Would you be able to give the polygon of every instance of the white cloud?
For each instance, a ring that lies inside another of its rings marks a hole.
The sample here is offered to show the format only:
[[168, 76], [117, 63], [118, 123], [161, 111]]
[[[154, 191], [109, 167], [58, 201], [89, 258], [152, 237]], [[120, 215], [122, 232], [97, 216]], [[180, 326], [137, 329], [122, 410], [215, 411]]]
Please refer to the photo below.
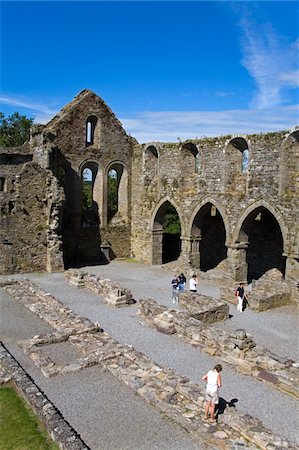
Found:
[[0, 103], [6, 105], [17, 107], [19, 111], [22, 110], [26, 110], [27, 114], [34, 116], [34, 122], [39, 123], [45, 123], [49, 121], [56, 113], [57, 115], [57, 110], [51, 109], [47, 105], [35, 102], [27, 98], [22, 96], [10, 95], [0, 95]]
[[211, 111], [174, 111], [144, 112], [136, 113], [130, 117], [122, 117], [120, 120], [127, 132], [136, 138], [139, 142], [162, 141], [175, 141], [179, 138], [183, 140], [198, 138], [205, 136], [217, 136], [231, 134], [249, 134], [276, 131], [280, 131], [290, 129], [299, 123], [299, 107], [294, 105], [286, 107], [279, 107], [270, 109]]
[[248, 14], [244, 14], [240, 23], [243, 35], [242, 44], [243, 57], [242, 63], [254, 80], [257, 86], [257, 90], [250, 106], [256, 108], [270, 108], [284, 103], [282, 90], [287, 87], [294, 87], [298, 86], [298, 73], [297, 52], [298, 40], [292, 43], [288, 42], [286, 38], [278, 35], [270, 24], [256, 24], [248, 18]]

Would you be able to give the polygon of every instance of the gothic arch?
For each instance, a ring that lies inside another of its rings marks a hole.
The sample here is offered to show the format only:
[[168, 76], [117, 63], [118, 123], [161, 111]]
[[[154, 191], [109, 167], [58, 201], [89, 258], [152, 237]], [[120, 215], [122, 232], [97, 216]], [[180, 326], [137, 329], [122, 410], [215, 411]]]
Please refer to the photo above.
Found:
[[179, 212], [179, 208], [176, 203], [176, 202], [171, 199], [170, 198], [169, 196], [165, 196], [160, 200], [154, 209], [151, 216], [151, 222], [150, 224], [151, 230], [157, 229], [155, 223], [157, 224], [157, 222], [155, 222], [158, 211], [164, 203], [169, 202], [176, 210], [178, 213], [180, 219], [181, 215]]
[[202, 271], [206, 271], [214, 268], [227, 257], [227, 250], [226, 243], [228, 231], [228, 220], [221, 207], [211, 198], [205, 198], [197, 207], [192, 216], [190, 225], [191, 253], [191, 260], [194, 266]]
[[271, 204], [264, 200], [260, 200], [255, 202], [248, 207], [242, 214], [239, 219], [235, 227], [232, 238], [234, 244], [235, 243], [240, 242], [240, 237], [242, 226], [244, 222], [249, 215], [251, 213], [261, 207], [263, 207], [269, 211], [273, 216], [279, 224], [283, 239], [284, 246], [286, 245], [288, 233], [288, 230], [282, 215], [279, 211], [274, 208]]
[[224, 223], [224, 225], [226, 236], [226, 241], [227, 243], [230, 231], [230, 227], [228, 217], [223, 207], [216, 200], [211, 197], [205, 197], [196, 207], [190, 219], [188, 230], [188, 235], [192, 237], [192, 230], [195, 218], [198, 213], [205, 205], [210, 203], [211, 204], [218, 210], [221, 216]]
[[[151, 222], [152, 238], [152, 264], [162, 264], [177, 259], [181, 252], [181, 223], [179, 211], [176, 204], [167, 196], [160, 200], [160, 201], [153, 211]], [[177, 214], [178, 221], [174, 230], [171, 232], [164, 228], [165, 224], [164, 220], [167, 213], [173, 214], [174, 218]]]
[[287, 241], [287, 228], [281, 215], [277, 210], [262, 199], [247, 208], [240, 218], [234, 234], [234, 242], [238, 244], [244, 250], [244, 261], [246, 265], [247, 278], [248, 282], [259, 278], [266, 272], [271, 269], [276, 268], [284, 275], [286, 270], [286, 261], [285, 248]]

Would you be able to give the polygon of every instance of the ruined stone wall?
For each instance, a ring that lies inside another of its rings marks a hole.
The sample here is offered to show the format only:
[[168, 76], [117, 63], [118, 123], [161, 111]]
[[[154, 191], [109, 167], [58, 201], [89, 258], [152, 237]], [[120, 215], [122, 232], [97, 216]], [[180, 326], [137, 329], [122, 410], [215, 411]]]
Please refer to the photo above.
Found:
[[[42, 129], [40, 134], [32, 138], [33, 152], [39, 159], [41, 163], [45, 162], [41, 149], [40, 140], [44, 141], [41, 147], [49, 149], [49, 165], [55, 174], [60, 167], [65, 171], [64, 191], [65, 189], [64, 220], [65, 227], [63, 231], [64, 245], [64, 252], [71, 265], [79, 260], [87, 262], [96, 262], [100, 252], [100, 245], [104, 238], [109, 241], [116, 256], [130, 256], [130, 196], [132, 140], [124, 131], [120, 123], [105, 103], [91, 91], [83, 91]], [[124, 185], [122, 191], [123, 199], [119, 203], [120, 219], [109, 222], [107, 211], [107, 178], [109, 170], [115, 167], [123, 172]], [[94, 172], [93, 187], [93, 217], [86, 221], [82, 212], [82, 171], [87, 168]], [[94, 138], [92, 143], [87, 143], [87, 121], [89, 117], [95, 118], [96, 124], [94, 131]], [[90, 253], [90, 244], [95, 251]], [[123, 204], [127, 205], [121, 208]]]
[[[282, 234], [285, 255], [292, 256], [294, 267], [291, 275], [295, 278], [298, 274], [298, 232], [297, 217], [299, 204], [298, 197], [298, 165], [299, 151], [298, 136], [289, 138], [290, 133], [283, 132], [238, 137], [245, 141], [249, 150], [249, 169], [245, 172], [241, 171], [240, 150], [231, 144], [236, 138], [232, 136], [202, 139], [189, 142], [197, 148], [200, 155], [200, 167], [196, 174], [194, 159], [185, 147], [187, 143], [152, 143], [134, 147], [132, 202], [132, 254], [138, 259], [151, 263], [155, 236], [155, 218], [160, 206], [167, 200], [174, 205], [180, 218], [182, 230], [181, 237], [190, 241], [195, 216], [208, 201], [218, 209], [224, 222], [226, 234], [226, 246], [232, 247], [242, 241], [240, 234], [241, 226], [252, 211], [262, 207], [270, 212], [277, 221]], [[148, 146], [153, 146], [157, 149], [156, 170], [152, 177], [148, 176], [144, 161]], [[229, 257], [233, 260], [231, 253]]]
[[[111, 246], [111, 255], [117, 257], [132, 256], [147, 263], [160, 264], [168, 260], [163, 255], [163, 218], [169, 206], [173, 206], [178, 214], [181, 226], [180, 245], [168, 236], [168, 246], [176, 245], [181, 252], [179, 261], [192, 268], [206, 271], [223, 263], [234, 280], [257, 279], [266, 271], [276, 266], [289, 280], [299, 279], [299, 228], [297, 222], [299, 206], [299, 127], [290, 131], [242, 136], [226, 136], [173, 143], [153, 142], [141, 145], [125, 133], [121, 124], [103, 100], [91, 91], [83, 90], [46, 125], [32, 126], [30, 142], [17, 149], [6, 149], [2, 153], [2, 164], [0, 168], [1, 195], [3, 202], [3, 226], [5, 230], [0, 244], [6, 246], [1, 265], [4, 271], [30, 269], [16, 236], [33, 245], [37, 253], [31, 269], [44, 267], [44, 239], [48, 249], [46, 265], [48, 270], [57, 270], [63, 263], [65, 268], [100, 262], [103, 255], [101, 245]], [[108, 216], [108, 174], [113, 169], [118, 175], [118, 211]], [[92, 176], [93, 204], [84, 210], [82, 203], [82, 173], [88, 168]], [[63, 209], [58, 186], [47, 187], [45, 174], [49, 168], [64, 191]], [[16, 212], [15, 203], [21, 211], [27, 201], [34, 219], [30, 224], [30, 232], [23, 213]], [[22, 172], [22, 189], [16, 194], [14, 185], [24, 164], [27, 171]], [[46, 204], [39, 200], [48, 188], [52, 193]], [[244, 168], [244, 154], [249, 151], [249, 165]], [[16, 265], [14, 255], [16, 247], [19, 261]], [[32, 157], [35, 166], [25, 164]], [[41, 228], [41, 235], [36, 234], [37, 226]], [[28, 167], [37, 167], [33, 174]]]
[[[0, 192], [1, 208], [1, 219], [0, 244], [1, 248], [0, 273], [6, 273], [40, 271], [46, 270], [47, 266], [52, 267], [51, 260], [56, 258], [55, 269], [62, 270], [58, 230], [57, 212], [53, 203], [53, 185], [54, 177], [50, 172], [43, 169], [33, 161], [20, 166], [13, 170], [11, 165], [7, 174], [7, 178], [9, 189], [5, 192]], [[52, 255], [48, 260], [48, 251], [50, 246]], [[58, 194], [60, 203], [61, 199]]]

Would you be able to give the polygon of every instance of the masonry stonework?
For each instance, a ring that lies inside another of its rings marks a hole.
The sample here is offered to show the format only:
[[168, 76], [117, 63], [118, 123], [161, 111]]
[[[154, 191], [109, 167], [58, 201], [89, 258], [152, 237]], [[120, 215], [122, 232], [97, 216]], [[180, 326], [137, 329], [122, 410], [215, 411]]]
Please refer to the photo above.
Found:
[[[67, 268], [107, 262], [114, 257], [133, 257], [146, 263], [160, 264], [177, 259], [180, 266], [204, 272], [217, 268], [224, 270], [233, 281], [254, 281], [271, 269], [278, 269], [287, 280], [294, 284], [299, 277], [299, 228], [298, 224], [299, 148], [299, 126], [287, 131], [262, 134], [206, 138], [174, 143], [153, 142], [140, 144], [125, 132], [121, 124], [104, 101], [91, 91], [83, 90], [48, 123], [32, 127], [30, 142], [19, 148], [2, 149], [0, 171], [1, 187], [0, 196], [1, 202], [0, 273], [26, 272], [36, 270], [58, 271]], [[181, 230], [168, 235], [165, 231], [165, 218], [170, 211], [176, 211]], [[91, 204], [83, 208], [83, 185], [88, 168], [92, 195]], [[116, 180], [116, 197], [113, 215], [109, 209], [109, 176]]]

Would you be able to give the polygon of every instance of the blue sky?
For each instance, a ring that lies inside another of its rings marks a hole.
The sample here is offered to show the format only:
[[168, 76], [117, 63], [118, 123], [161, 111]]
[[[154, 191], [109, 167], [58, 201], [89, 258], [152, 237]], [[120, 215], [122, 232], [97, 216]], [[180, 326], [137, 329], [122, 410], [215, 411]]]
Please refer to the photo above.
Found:
[[243, 134], [290, 129], [298, 124], [298, 58], [299, 42], [298, 31], [299, 9], [298, 2], [244, 1], [192, 1], [188, 2], [170, 1], [133, 1], [49, 2], [37, 1], [29, 2], [1, 1], [1, 111], [8, 115], [16, 111], [34, 118], [36, 122], [45, 123], [78, 93], [85, 88], [91, 89], [107, 103], [122, 123], [125, 129], [140, 142], [157, 141], [173, 141], [228, 134]]

